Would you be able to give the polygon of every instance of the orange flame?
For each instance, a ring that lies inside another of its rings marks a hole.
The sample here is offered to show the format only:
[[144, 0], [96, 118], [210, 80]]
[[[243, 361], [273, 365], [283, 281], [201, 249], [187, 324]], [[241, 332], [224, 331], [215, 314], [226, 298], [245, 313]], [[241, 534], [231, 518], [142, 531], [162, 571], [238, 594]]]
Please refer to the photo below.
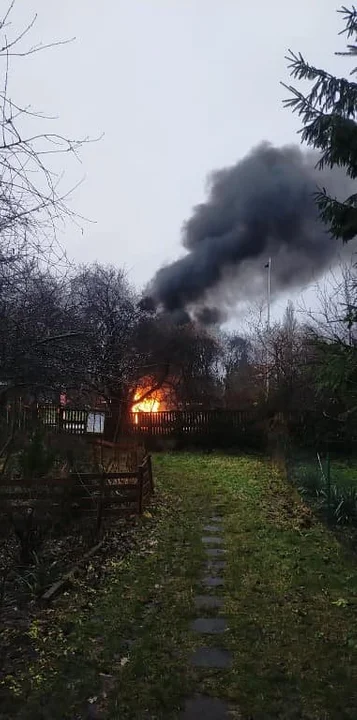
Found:
[[143, 400], [139, 399], [146, 393], [145, 389], [141, 389], [136, 392], [134, 398], [134, 403], [132, 407], [132, 413], [148, 412], [149, 413], [154, 412], [158, 412], [160, 407], [160, 402], [156, 395], [148, 396]]
[[165, 386], [152, 390], [153, 385], [155, 388], [155, 383], [151, 378], [147, 378], [145, 383], [145, 378], [137, 388], [134, 395], [133, 402], [131, 410], [134, 416], [134, 422], [138, 425], [140, 413], [155, 413], [167, 409], [168, 397], [168, 390]]

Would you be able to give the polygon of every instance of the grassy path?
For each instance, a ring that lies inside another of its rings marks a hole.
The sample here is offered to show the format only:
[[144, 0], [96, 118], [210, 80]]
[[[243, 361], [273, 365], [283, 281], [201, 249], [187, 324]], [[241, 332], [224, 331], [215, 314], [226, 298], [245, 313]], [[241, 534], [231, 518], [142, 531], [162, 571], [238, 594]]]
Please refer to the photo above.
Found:
[[[106, 718], [113, 720], [170, 720], [178, 717], [183, 698], [197, 691], [225, 698], [240, 709], [242, 720], [296, 720], [357, 719], [357, 562], [346, 555], [329, 531], [315, 521], [268, 461], [250, 458], [182, 454], [155, 457], [155, 468], [158, 484], [158, 502], [144, 522], [140, 551], [112, 569], [110, 582], [80, 610], [70, 605], [53, 611], [53, 629], [50, 636], [41, 634], [41, 621], [31, 629], [29, 640], [34, 646], [34, 661], [22, 677], [8, 680], [13, 686], [13, 710], [8, 706], [0, 717], [43, 720]], [[193, 601], [203, 564], [202, 528], [219, 500], [223, 509], [226, 554], [225, 585], [220, 591], [224, 596], [224, 612], [229, 624], [224, 643], [234, 656], [232, 668], [223, 672], [190, 668], [187, 660], [198, 641], [189, 626], [196, 614]]]

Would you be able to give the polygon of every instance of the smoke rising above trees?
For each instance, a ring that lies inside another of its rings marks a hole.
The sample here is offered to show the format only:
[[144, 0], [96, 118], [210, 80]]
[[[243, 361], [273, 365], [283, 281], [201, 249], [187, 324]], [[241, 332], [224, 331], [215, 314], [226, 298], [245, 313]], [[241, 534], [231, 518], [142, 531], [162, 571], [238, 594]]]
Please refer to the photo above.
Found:
[[234, 165], [211, 173], [208, 185], [208, 198], [205, 202], [194, 207], [191, 217], [184, 223], [182, 231], [182, 244], [188, 253], [178, 260], [159, 269], [151, 282], [148, 292], [156, 305], [173, 314], [187, 309], [198, 319], [209, 324], [222, 318], [226, 307], [260, 295], [264, 289], [265, 275], [264, 266], [269, 255], [274, 257], [274, 285], [276, 293], [310, 281], [325, 271], [344, 251], [329, 234], [327, 226], [320, 220], [315, 200], [315, 193], [324, 187], [332, 197], [342, 200], [354, 191], [355, 183], [339, 168], [317, 170], [319, 156], [313, 152], [305, 152], [295, 146], [275, 147], [268, 143], [262, 143]]

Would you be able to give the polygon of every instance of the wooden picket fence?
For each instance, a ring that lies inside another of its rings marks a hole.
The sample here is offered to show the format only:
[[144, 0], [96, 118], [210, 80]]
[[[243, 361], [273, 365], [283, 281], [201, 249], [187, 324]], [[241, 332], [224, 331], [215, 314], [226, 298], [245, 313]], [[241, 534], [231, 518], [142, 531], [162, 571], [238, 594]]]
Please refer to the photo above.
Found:
[[119, 472], [74, 474], [64, 477], [11, 481], [6, 478], [0, 478], [0, 516], [18, 513], [36, 512], [42, 516], [50, 516], [53, 521], [57, 518], [91, 516], [95, 521], [99, 530], [103, 517], [141, 514], [154, 489], [151, 458], [148, 454], [135, 471]]
[[139, 413], [132, 413], [129, 420], [128, 428], [128, 432], [132, 434], [140, 434], [150, 436], [169, 436], [182, 435], [189, 436], [206, 435], [227, 429], [231, 432], [235, 430], [240, 431], [245, 427], [251, 418], [251, 412], [244, 410], [232, 410], [219, 409], [215, 410], [200, 410], [166, 411], [147, 413], [143, 412]]
[[53, 432], [77, 435], [103, 435], [105, 422], [106, 411], [96, 409], [65, 407], [54, 405], [40, 405], [31, 407], [19, 401], [9, 405], [1, 410], [0, 419], [5, 421], [8, 426], [12, 426], [17, 430], [25, 430], [32, 426], [35, 421], [39, 421], [48, 430]]

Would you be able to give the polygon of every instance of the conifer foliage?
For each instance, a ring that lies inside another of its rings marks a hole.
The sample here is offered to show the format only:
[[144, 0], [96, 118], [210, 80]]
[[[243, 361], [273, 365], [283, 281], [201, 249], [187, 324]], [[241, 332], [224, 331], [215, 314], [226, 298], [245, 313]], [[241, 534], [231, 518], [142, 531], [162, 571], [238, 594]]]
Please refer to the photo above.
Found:
[[[301, 139], [320, 153], [318, 168], [339, 166], [345, 168], [347, 174], [352, 178], [357, 178], [357, 84], [353, 78], [357, 72], [357, 65], [352, 68], [350, 81], [342, 77], [336, 77], [324, 70], [309, 64], [300, 53], [296, 54], [289, 49], [287, 60], [291, 76], [297, 80], [310, 81], [312, 85], [310, 92], [306, 96], [296, 87], [283, 84], [289, 92], [290, 97], [284, 101], [284, 105], [290, 108], [301, 117], [303, 126], [301, 132]], [[315, 195], [322, 219], [329, 225], [333, 236], [347, 242], [357, 235], [357, 192], [341, 202], [329, 195], [322, 187]], [[348, 41], [346, 51], [335, 54], [353, 57], [357, 56], [357, 9], [353, 5], [352, 8], [343, 7], [338, 11], [343, 17], [344, 26], [340, 33], [345, 35]]]

